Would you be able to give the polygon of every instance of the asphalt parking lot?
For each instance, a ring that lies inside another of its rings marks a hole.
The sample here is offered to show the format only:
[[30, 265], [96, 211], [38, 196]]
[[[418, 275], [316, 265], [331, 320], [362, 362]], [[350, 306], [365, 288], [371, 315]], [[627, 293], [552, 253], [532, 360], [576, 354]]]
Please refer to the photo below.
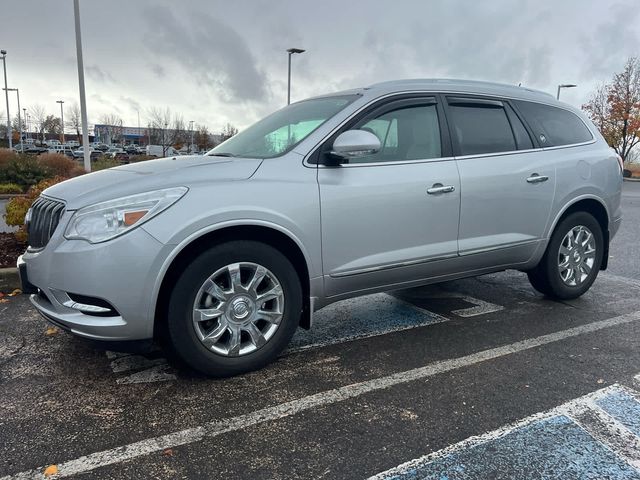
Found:
[[105, 351], [62, 332], [50, 331], [23, 296], [13, 297], [0, 305], [0, 478], [41, 478], [47, 466], [56, 465], [58, 477], [91, 478], [415, 478], [451, 479], [486, 478], [640, 479], [640, 183], [624, 183], [624, 226], [612, 244], [609, 270], [602, 272], [592, 289], [579, 300], [555, 303], [532, 290], [524, 274], [509, 272], [341, 302], [317, 313], [314, 330], [297, 334], [288, 352], [266, 369], [233, 379], [211, 380], [171, 367], [158, 350], [141, 355]]

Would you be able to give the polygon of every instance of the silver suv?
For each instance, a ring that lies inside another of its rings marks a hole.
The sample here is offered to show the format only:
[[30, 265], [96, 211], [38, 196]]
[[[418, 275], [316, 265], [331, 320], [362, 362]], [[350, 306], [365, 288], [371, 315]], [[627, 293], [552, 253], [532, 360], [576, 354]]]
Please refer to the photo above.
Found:
[[470, 81], [416, 80], [391, 82], [309, 99], [283, 108], [201, 156], [167, 158], [123, 166], [69, 180], [46, 190], [27, 214], [29, 247], [19, 262], [24, 287], [38, 311], [51, 322], [78, 335], [97, 340], [134, 340], [158, 338], [191, 367], [212, 376], [234, 375], [264, 366], [283, 350], [298, 327], [311, 328], [313, 311], [344, 298], [513, 269], [526, 272], [534, 288], [545, 295], [564, 299], [577, 297], [587, 291], [607, 263], [609, 242], [620, 226], [621, 162], [584, 114], [541, 92], [512, 86]]

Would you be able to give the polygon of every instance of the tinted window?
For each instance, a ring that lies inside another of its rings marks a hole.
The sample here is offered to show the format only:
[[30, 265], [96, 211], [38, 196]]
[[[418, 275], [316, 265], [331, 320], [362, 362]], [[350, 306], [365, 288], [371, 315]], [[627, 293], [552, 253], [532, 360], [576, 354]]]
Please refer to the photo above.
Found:
[[472, 99], [468, 104], [461, 101], [450, 101], [449, 108], [451, 115], [451, 126], [452, 134], [457, 140], [459, 155], [469, 155], [513, 151], [517, 149], [515, 139], [505, 110], [501, 102], [474, 103]]
[[517, 108], [521, 111], [539, 139], [542, 146], [556, 146], [580, 143], [592, 140], [592, 134], [582, 121], [576, 115], [569, 111], [559, 108], [532, 102], [520, 101], [516, 101]]
[[377, 154], [348, 160], [350, 163], [360, 163], [417, 160], [441, 157], [441, 141], [436, 104], [426, 104], [395, 109], [373, 118], [367, 118], [357, 124], [354, 128], [368, 131], [375, 134], [380, 140], [382, 148]]

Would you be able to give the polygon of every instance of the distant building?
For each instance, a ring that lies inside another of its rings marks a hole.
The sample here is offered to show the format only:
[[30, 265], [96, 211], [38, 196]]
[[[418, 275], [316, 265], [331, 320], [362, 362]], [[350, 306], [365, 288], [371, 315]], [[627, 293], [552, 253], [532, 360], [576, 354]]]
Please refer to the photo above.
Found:
[[94, 131], [95, 141], [107, 144], [113, 143], [114, 137], [126, 144], [133, 143], [140, 145], [144, 145], [148, 144], [149, 130], [145, 127], [134, 127], [116, 126], [101, 124], [96, 124], [94, 127]]

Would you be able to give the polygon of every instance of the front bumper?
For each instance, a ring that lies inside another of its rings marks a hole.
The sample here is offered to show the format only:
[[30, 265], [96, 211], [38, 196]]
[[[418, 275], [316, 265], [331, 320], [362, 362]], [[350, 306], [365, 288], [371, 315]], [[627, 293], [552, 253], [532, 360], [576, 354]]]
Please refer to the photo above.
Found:
[[[66, 222], [60, 221], [61, 225], [43, 250], [36, 252], [27, 251], [19, 258], [18, 265], [25, 293], [34, 292], [31, 296], [31, 302], [41, 315], [54, 324], [77, 335], [92, 339], [109, 341], [140, 340], [152, 338], [155, 310], [152, 299], [159, 269], [156, 264], [162, 262], [164, 246], [142, 228], [138, 228], [122, 236], [101, 244], [93, 244], [80, 240], [66, 240], [61, 233]], [[80, 300], [70, 301], [70, 295], [74, 298], [93, 298], [99, 305], [102, 301], [114, 308], [109, 312], [87, 312], [88, 308], [79, 308], [84, 304], [93, 302]]]

